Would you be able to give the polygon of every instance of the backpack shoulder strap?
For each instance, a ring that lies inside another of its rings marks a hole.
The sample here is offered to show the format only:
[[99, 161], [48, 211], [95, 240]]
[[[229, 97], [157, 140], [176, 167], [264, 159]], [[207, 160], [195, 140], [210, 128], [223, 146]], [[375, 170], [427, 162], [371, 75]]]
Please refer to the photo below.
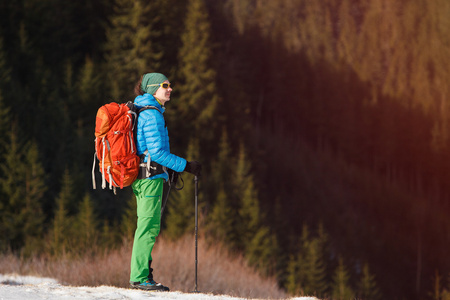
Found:
[[157, 107], [149, 105], [143, 107], [137, 112], [140, 113], [145, 110], [149, 109], [153, 109], [158, 110], [161, 114], [161, 112]]
[[[149, 106], [145, 106], [138, 111], [138, 113], [139, 115], [142, 111], [150, 109], [153, 109], [159, 111], [162, 115], [162, 113], [158, 108], [154, 106], [148, 105]], [[164, 117], [164, 127], [167, 127], [167, 124]]]

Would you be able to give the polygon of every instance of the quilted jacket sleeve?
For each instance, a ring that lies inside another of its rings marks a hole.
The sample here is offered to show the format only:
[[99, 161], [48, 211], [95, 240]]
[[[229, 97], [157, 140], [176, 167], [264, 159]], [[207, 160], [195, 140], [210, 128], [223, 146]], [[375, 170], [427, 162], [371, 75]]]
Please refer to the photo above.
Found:
[[159, 111], [152, 109], [141, 112], [138, 122], [141, 121], [138, 125], [138, 129], [141, 135], [139, 138], [145, 140], [145, 145], [152, 161], [154, 161], [161, 165], [165, 166], [177, 172], [182, 172], [185, 168], [186, 164], [186, 160], [171, 153], [170, 154], [169, 138], [163, 115]]

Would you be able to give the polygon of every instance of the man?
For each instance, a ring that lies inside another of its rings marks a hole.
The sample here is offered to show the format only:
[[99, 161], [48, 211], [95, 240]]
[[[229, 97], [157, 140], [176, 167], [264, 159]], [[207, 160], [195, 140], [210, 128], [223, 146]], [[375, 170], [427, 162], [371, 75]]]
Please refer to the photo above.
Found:
[[151, 253], [156, 239], [160, 231], [161, 219], [161, 206], [163, 191], [163, 182], [169, 179], [168, 172], [179, 172], [186, 171], [200, 177], [201, 169], [201, 164], [195, 161], [189, 162], [182, 158], [170, 153], [169, 138], [163, 114], [165, 110], [165, 103], [169, 101], [172, 90], [169, 80], [161, 73], [146, 73], [134, 88], [136, 96], [134, 103], [139, 107], [151, 106], [154, 108], [142, 110], [139, 116], [137, 126], [137, 154], [145, 157], [141, 161], [141, 170], [139, 178], [132, 185], [133, 191], [136, 196], [137, 204], [137, 227], [134, 239], [131, 262], [130, 283], [132, 287], [149, 290], [169, 291], [168, 287], [154, 281], [153, 276], [153, 271], [151, 267], [152, 259]]

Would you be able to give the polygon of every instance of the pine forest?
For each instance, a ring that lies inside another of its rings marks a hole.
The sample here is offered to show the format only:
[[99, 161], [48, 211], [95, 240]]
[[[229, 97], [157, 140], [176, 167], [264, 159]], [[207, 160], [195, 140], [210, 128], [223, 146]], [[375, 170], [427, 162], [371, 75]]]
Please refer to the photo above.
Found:
[[[174, 90], [165, 114], [173, 154], [203, 163], [199, 200], [201, 236], [212, 244], [218, 241], [233, 253], [241, 253], [249, 264], [264, 276], [274, 276], [282, 289], [292, 296], [313, 295], [321, 299], [450, 299], [450, 25], [450, 2], [445, 0], [151, 0], [21, 0], [0, 2], [0, 252], [25, 257], [35, 255], [87, 255], [95, 249], [112, 249], [133, 238], [136, 221], [136, 202], [130, 187], [116, 192], [92, 188], [95, 119], [98, 107], [110, 102], [124, 103], [134, 99], [133, 87], [144, 72], [163, 72], [170, 80]], [[184, 190], [171, 192], [163, 220], [162, 234], [175, 240], [194, 232], [194, 183], [192, 174], [183, 173]], [[101, 186], [97, 168], [97, 186]]]

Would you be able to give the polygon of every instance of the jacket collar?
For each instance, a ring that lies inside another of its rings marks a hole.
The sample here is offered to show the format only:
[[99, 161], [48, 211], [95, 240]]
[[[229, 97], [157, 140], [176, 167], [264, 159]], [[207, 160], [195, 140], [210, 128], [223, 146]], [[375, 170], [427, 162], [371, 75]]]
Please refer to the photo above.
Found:
[[138, 106], [142, 107], [147, 106], [154, 106], [159, 109], [163, 114], [165, 110], [165, 109], [155, 98], [155, 97], [147, 93], [143, 94], [145, 95], [140, 95], [135, 98], [134, 103]]

